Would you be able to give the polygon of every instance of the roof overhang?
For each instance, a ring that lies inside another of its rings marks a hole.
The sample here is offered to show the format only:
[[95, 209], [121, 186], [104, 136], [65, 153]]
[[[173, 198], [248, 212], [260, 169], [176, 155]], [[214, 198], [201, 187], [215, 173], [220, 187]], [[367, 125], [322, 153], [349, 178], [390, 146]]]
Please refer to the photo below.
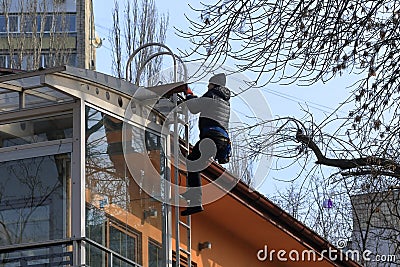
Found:
[[100, 107], [107, 106], [122, 110], [126, 110], [129, 104], [133, 101], [143, 106], [147, 105], [149, 109], [158, 110], [160, 114], [174, 108], [174, 103], [170, 98], [173, 93], [177, 93], [184, 92], [188, 85], [183, 82], [165, 84], [152, 87], [140, 87], [125, 80], [113, 77], [109, 75], [86, 69], [82, 69], [69, 66], [60, 66], [51, 68], [20, 72], [3, 70], [0, 76], [0, 112], [5, 111], [15, 110], [23, 108], [56, 105], [62, 103], [75, 101], [73, 100], [82, 98]]
[[[345, 255], [334, 246], [315, 232], [296, 219], [291, 216], [260, 193], [252, 189], [243, 182], [239, 180], [235, 187], [224, 197], [207, 207], [207, 216], [211, 216], [214, 221], [227, 221], [234, 222], [240, 220], [247, 221], [248, 229], [235, 229], [235, 223], [223, 224], [227, 228], [232, 227], [229, 230], [235, 233], [242, 233], [243, 238], [250, 237], [249, 242], [257, 238], [265, 243], [265, 240], [269, 239], [276, 240], [276, 242], [283, 242], [278, 238], [283, 238], [276, 233], [279, 231], [283, 234], [285, 233], [299, 244], [307, 249], [311, 249], [319, 253], [323, 251], [336, 251], [337, 260], [332, 260], [326, 257], [326, 260], [337, 266], [350, 266], [355, 267], [360, 265], [352, 260], [347, 260]], [[214, 181], [213, 177], [228, 176], [224, 179], [237, 179], [218, 164], [214, 163], [209, 166], [203, 173], [205, 179], [209, 182]], [[246, 208], [259, 216], [262, 220], [267, 221], [267, 224], [263, 223], [257, 226], [255, 222], [254, 216], [244, 216], [238, 219], [238, 215], [235, 211], [235, 208], [229, 202], [228, 197], [236, 201]], [[260, 228], [264, 225], [274, 225], [275, 229], [266, 229]], [[226, 207], [221, 217], [221, 210], [224, 207], [216, 208], [221, 205]], [[311, 262], [306, 264], [311, 267]], [[253, 220], [253, 227], [250, 226]], [[226, 203], [223, 204], [224, 198]], [[290, 266], [294, 265], [293, 261]], [[215, 205], [213, 210], [212, 205]], [[303, 263], [298, 266], [303, 266]]]

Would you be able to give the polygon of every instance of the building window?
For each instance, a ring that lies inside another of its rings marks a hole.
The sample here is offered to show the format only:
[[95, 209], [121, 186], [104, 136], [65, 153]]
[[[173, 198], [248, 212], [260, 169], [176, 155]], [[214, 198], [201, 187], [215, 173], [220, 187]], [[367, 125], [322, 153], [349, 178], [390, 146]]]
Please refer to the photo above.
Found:
[[[97, 208], [91, 205], [87, 204], [86, 209], [86, 234], [88, 238], [104, 246], [126, 258], [138, 263], [141, 263], [141, 234], [130, 227], [115, 219], [111, 219], [107, 213], [103, 208]], [[110, 265], [109, 259], [103, 251], [93, 246], [89, 245], [87, 247], [86, 260], [90, 266], [106, 266]], [[125, 262], [114, 257], [111, 265], [118, 267], [127, 266]]]
[[41, 19], [45, 21], [41, 22], [41, 26], [43, 26], [42, 31], [45, 32], [50, 32], [52, 28], [52, 26], [53, 16], [45, 16], [43, 17], [42, 15]]
[[0, 230], [0, 246], [60, 239], [67, 237], [68, 220], [67, 222], [68, 207], [67, 200], [69, 193], [68, 191], [70, 158], [70, 154], [61, 154], [59, 155], [54, 155], [17, 160], [0, 163], [0, 193], [1, 197], [0, 210], [0, 221], [2, 226]]
[[4, 68], [8, 68], [9, 58], [9, 56], [7, 55], [0, 55], [0, 67]]
[[[0, 55], [0, 67], [7, 68], [15, 68], [19, 69], [28, 70], [35, 68], [35, 66], [46, 68], [63, 65], [77, 66], [77, 53], [71, 53], [65, 50], [60, 50], [57, 54], [53, 54], [51, 56], [48, 52], [41, 54], [39, 58], [34, 58], [32, 54], [29, 54], [29, 50], [22, 55], [22, 62], [20, 56], [15, 54], [10, 57], [10, 55]], [[12, 60], [9, 59], [12, 58]]]
[[4, 33], [8, 31], [7, 30], [6, 17], [4, 16], [0, 16], [0, 32]]
[[[181, 255], [180, 258], [180, 266], [183, 267], [189, 267], [188, 261], [187, 258]], [[176, 260], [176, 253], [177, 252], [173, 251], [172, 267], [177, 267]], [[191, 263], [191, 267], [197, 267], [197, 263], [196, 263], [192, 261]]]
[[24, 70], [32, 69], [33, 65], [34, 67], [34, 62], [33, 55], [25, 55], [22, 57], [22, 61], [20, 63], [20, 68]]
[[148, 266], [151, 267], [162, 267], [162, 250], [161, 246], [158, 242], [151, 240], [149, 240], [148, 245]]
[[[123, 256], [141, 263], [141, 244], [138, 240], [139, 236], [134, 230], [137, 225], [136, 219], [141, 219], [144, 223], [148, 223], [159, 229], [160, 236], [152, 236], [157, 240], [161, 240], [162, 228], [162, 221], [164, 214], [161, 208], [161, 203], [156, 201], [141, 189], [135, 179], [139, 181], [148, 177], [150, 181], [155, 170], [160, 171], [155, 178], [164, 178], [166, 164], [162, 148], [157, 146], [162, 144], [165, 140], [153, 132], [146, 134], [143, 128], [136, 125], [127, 124], [128, 139], [123, 140], [123, 122], [105, 112], [87, 106], [86, 114], [86, 199], [89, 209], [87, 213], [88, 218], [94, 214], [98, 214], [98, 221], [102, 220], [101, 213], [89, 211], [93, 209], [103, 209], [104, 215], [111, 224], [107, 223], [106, 239], [103, 244]], [[138, 164], [130, 171], [124, 159], [124, 145], [128, 145], [128, 154], [129, 160]], [[158, 216], [144, 219], [144, 210], [156, 209]], [[152, 188], [161, 192], [161, 183], [151, 183]], [[86, 221], [87, 228], [94, 228], [94, 223]], [[87, 229], [87, 233], [92, 231]], [[149, 162], [145, 161], [147, 157]]]
[[77, 55], [76, 53], [72, 53], [68, 55], [68, 59], [67, 64], [71, 66], [77, 66]]
[[[0, 124], [0, 148], [31, 144], [42, 142], [72, 138], [72, 114], [65, 114], [52, 117], [40, 118], [4, 124]], [[1, 187], [0, 189], [0, 197], [1, 195]], [[0, 207], [1, 205], [1, 198], [0, 200]]]
[[8, 23], [7, 21], [7, 17], [5, 16], [0, 16], [0, 32], [5, 33], [10, 32], [14, 33], [15, 32], [19, 32], [19, 16], [15, 15], [9, 15], [8, 18]]
[[[76, 14], [51, 14], [53, 15], [48, 15], [40, 17], [41, 18], [37, 21], [39, 26], [43, 26], [42, 31], [43, 32], [76, 32]], [[40, 24], [40, 19], [45, 20], [41, 23]]]
[[66, 13], [57, 14], [41, 15], [33, 16], [27, 13], [20, 15], [8, 15], [8, 21], [5, 15], [0, 16], [0, 33], [13, 33], [20, 32], [27, 33], [42, 32], [46, 33], [53, 32], [76, 32], [76, 14], [64, 14]]
[[[0, 193], [1, 197], [0, 210], [0, 246], [7, 246], [25, 243], [41, 242], [51, 240], [59, 240], [68, 237], [69, 230], [69, 206], [68, 202], [70, 178], [70, 154], [61, 154], [41, 157], [29, 158], [0, 163]], [[28, 266], [28, 262], [34, 262], [36, 266], [47, 266], [48, 262], [53, 260], [55, 254], [65, 255], [66, 249], [61, 246], [30, 249], [16, 249], [11, 252], [0, 252], [0, 257], [3, 266]], [[23, 265], [15, 265], [18, 261]]]
[[21, 27], [21, 32], [26, 33], [36, 33], [40, 31], [40, 17], [36, 16], [37, 15], [33, 16], [29, 14], [25, 14], [23, 18], [21, 18], [21, 23], [20, 21]]
[[8, 31], [13, 33], [15, 32], [19, 32], [19, 16], [15, 15], [11, 15], [13, 16], [9, 16], [9, 20], [8, 20], [9, 22], [8, 27], [9, 27]]
[[[105, 246], [105, 241], [107, 221], [104, 210], [100, 209], [87, 205], [86, 208], [86, 237], [96, 242]], [[103, 251], [96, 247], [89, 244], [86, 247], [86, 263], [92, 266], [106, 266], [106, 255]]]
[[74, 14], [67, 14], [66, 17], [67, 26], [67, 30], [70, 32], [76, 32], [76, 15]]
[[[115, 223], [110, 223], [109, 232], [109, 248], [114, 251], [123, 256], [131, 260], [136, 262], [140, 262], [139, 259], [138, 250], [140, 237], [138, 233], [129, 228], [121, 226]], [[120, 266], [125, 266], [124, 262], [113, 257], [113, 266], [119, 267]]]

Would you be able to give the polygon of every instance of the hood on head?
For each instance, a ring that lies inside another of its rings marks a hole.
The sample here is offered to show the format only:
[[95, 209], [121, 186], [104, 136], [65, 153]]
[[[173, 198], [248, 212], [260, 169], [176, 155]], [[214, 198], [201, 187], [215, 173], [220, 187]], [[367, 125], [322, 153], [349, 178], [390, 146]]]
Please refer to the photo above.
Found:
[[212, 89], [214, 93], [224, 100], [227, 101], [231, 100], [230, 99], [230, 91], [227, 87], [221, 86], [217, 86]]

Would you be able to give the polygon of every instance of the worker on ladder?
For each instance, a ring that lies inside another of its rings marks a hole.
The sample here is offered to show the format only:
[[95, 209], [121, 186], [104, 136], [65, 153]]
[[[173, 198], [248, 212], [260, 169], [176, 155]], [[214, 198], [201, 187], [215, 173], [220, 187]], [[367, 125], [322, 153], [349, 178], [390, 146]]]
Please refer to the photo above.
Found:
[[226, 76], [223, 72], [213, 76], [209, 79], [208, 90], [203, 96], [199, 97], [195, 96], [189, 86], [186, 91], [186, 103], [188, 108], [191, 113], [196, 114], [200, 113], [199, 122], [200, 139], [195, 145], [187, 158], [188, 182], [188, 190], [180, 195], [189, 202], [189, 206], [181, 212], [181, 216], [187, 216], [204, 210], [202, 204], [202, 194], [200, 172], [206, 168], [211, 156], [221, 164], [228, 163], [231, 151], [230, 141], [228, 131], [230, 112], [230, 91], [226, 86]]

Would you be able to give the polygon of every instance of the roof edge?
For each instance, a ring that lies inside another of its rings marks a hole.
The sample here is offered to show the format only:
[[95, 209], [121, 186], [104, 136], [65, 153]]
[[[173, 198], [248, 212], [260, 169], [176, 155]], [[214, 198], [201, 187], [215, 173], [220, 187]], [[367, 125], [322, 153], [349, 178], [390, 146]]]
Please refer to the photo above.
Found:
[[[228, 193], [230, 195], [251, 209], [264, 218], [270, 221], [278, 227], [282, 228], [292, 236], [315, 250], [319, 252], [330, 249], [338, 251], [336, 247], [298, 220], [293, 217], [271, 201], [268, 198], [257, 191], [252, 189], [247, 185], [243, 181], [239, 180], [235, 187]], [[228, 175], [233, 179], [238, 179], [214, 162], [203, 172], [209, 177], [205, 177], [212, 183], [214, 177], [218, 177], [223, 174]], [[342, 251], [343, 257], [338, 257], [335, 261], [329, 260], [341, 266], [356, 267], [362, 266], [352, 260], [346, 260], [346, 257]]]

